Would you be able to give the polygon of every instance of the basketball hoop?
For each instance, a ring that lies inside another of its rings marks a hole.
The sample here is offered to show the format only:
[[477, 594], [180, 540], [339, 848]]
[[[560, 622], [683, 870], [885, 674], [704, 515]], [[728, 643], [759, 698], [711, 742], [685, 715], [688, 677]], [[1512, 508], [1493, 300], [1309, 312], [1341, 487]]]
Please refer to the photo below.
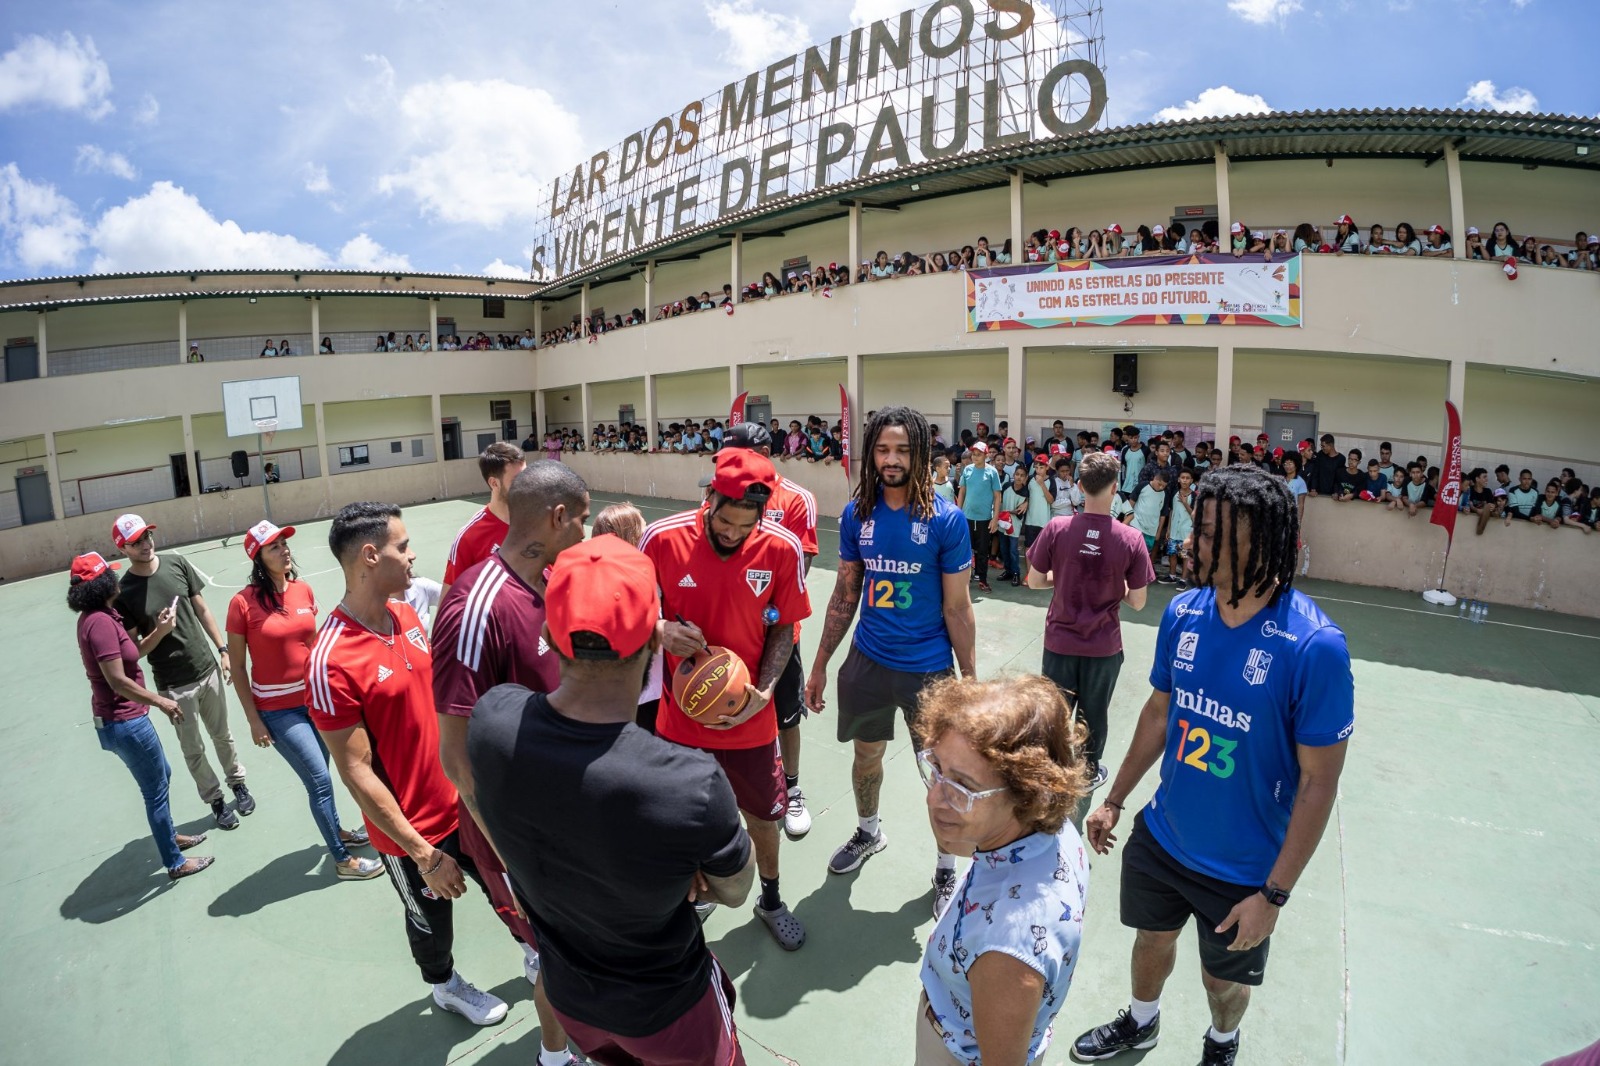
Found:
[[262, 419], [254, 422], [255, 427], [261, 439], [262, 447], [271, 446], [279, 424], [277, 419]]

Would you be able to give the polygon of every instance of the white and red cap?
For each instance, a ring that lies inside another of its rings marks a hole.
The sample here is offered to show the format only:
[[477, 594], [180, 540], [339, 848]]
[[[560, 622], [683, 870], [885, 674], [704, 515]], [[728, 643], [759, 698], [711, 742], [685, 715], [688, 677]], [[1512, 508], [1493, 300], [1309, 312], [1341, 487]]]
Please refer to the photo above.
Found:
[[292, 536], [295, 532], [295, 526], [279, 527], [267, 520], [262, 520], [247, 530], [243, 542], [245, 551], [248, 557], [253, 560], [262, 548], [279, 538]]
[[1480, 231], [1478, 227], [1474, 226], [1469, 226], [1466, 231], [1467, 236], [1475, 236], [1480, 235]]
[[1234, 234], [1241, 234], [1245, 232], [1245, 228], [1243, 223], [1235, 221], [1230, 225], [1230, 232]]
[[1107, 226], [1106, 231], [1121, 235], [1123, 231], [1119, 224], [1113, 223]]
[[78, 556], [73, 559], [70, 570], [72, 585], [92, 580], [109, 570], [114, 571], [119, 568], [117, 564], [108, 562], [98, 552], [90, 552]]
[[1442, 226], [1436, 223], [1427, 230], [1426, 232], [1430, 234], [1437, 234], [1442, 235], [1446, 232]]
[[120, 548], [141, 538], [147, 530], [158, 528], [154, 524], [146, 523], [139, 515], [132, 513], [124, 513], [114, 521], [112, 531], [112, 538], [116, 546]]
[[1355, 224], [1353, 218], [1347, 214], [1342, 214], [1336, 221], [1335, 225], [1349, 225], [1353, 226]]
[[1590, 235], [1587, 239], [1587, 245], [1600, 245], [1600, 234]]
[[988, 447], [983, 441], [973, 442], [969, 450], [974, 453], [985, 454], [989, 451]]
[[1162, 236], [1165, 234], [1165, 230], [1163, 226], [1157, 223], [1152, 229], [1152, 236]]

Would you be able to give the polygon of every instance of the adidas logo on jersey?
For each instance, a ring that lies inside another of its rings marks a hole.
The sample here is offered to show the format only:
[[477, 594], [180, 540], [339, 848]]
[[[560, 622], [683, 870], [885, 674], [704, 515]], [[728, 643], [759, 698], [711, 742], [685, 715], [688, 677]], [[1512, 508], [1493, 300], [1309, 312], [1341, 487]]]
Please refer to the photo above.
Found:
[[394, 672], [386, 666], [380, 665], [378, 669], [378, 680], [380, 683], [388, 679]]
[[678, 584], [679, 588], [698, 588], [697, 584], [690, 574], [685, 574]]

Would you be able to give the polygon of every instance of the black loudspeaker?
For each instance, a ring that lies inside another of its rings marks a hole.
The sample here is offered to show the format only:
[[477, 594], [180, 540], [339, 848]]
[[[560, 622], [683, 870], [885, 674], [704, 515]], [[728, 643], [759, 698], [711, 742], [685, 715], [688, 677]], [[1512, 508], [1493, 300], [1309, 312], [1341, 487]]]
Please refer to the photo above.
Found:
[[1138, 356], [1136, 352], [1113, 353], [1113, 391], [1130, 397], [1138, 392]]
[[235, 478], [243, 479], [249, 477], [249, 466], [248, 453], [243, 450], [237, 450], [232, 452], [230, 457], [232, 473]]
[[519, 440], [518, 429], [518, 422], [514, 419], [505, 419], [501, 421], [501, 439], [505, 441], [510, 441], [515, 442]]

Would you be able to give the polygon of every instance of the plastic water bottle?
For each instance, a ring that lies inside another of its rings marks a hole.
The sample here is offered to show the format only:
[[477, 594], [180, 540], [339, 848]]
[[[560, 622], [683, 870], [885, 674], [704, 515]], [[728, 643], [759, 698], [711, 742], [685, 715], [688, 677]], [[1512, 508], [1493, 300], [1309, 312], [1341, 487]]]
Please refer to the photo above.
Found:
[[1469, 602], [1464, 596], [1458, 602], [1458, 619], [1464, 620], [1467, 616], [1468, 612]]
[[1479, 602], [1479, 617], [1478, 621], [1482, 623], [1487, 621], [1489, 610], [1488, 606], [1486, 602]]

